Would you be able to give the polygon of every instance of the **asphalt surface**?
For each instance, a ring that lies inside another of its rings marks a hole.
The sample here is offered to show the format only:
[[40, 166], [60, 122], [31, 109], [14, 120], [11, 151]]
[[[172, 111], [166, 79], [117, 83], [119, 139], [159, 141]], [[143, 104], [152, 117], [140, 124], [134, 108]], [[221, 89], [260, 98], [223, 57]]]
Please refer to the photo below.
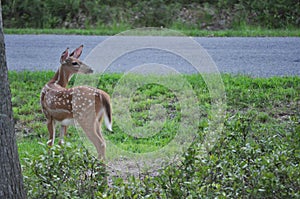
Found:
[[[260, 37], [250, 38], [234, 37], [210, 38], [198, 37], [193, 39], [199, 43], [204, 48], [214, 61], [218, 69], [222, 73], [241, 74], [245, 74], [257, 77], [286, 76], [300, 76], [300, 37]], [[108, 38], [105, 36], [86, 36], [64, 35], [5, 35], [6, 51], [7, 62], [9, 70], [57, 70], [61, 53], [68, 47], [75, 48], [82, 44], [85, 46], [81, 59], [84, 60], [92, 51], [96, 46]], [[177, 56], [171, 55], [171, 53], [164, 53], [155, 49], [141, 49], [141, 50], [129, 53], [113, 63], [108, 71], [113, 72], [125, 72], [131, 69], [129, 66], [136, 66], [140, 64], [151, 63], [159, 63], [173, 67], [181, 73], [191, 73], [196, 72], [189, 63]], [[112, 53], [118, 47], [114, 46], [110, 50]]]

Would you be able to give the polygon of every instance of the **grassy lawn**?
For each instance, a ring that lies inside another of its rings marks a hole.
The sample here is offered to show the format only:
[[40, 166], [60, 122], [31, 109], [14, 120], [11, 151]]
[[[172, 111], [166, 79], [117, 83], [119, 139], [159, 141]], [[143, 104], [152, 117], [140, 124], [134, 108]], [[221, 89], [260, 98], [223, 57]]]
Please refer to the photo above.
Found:
[[[188, 29], [182, 28], [184, 29], [173, 27], [175, 28], [169, 28], [178, 31], [185, 35], [189, 36], [218, 37], [230, 37], [234, 36], [239, 37], [267, 37], [265, 36], [274, 37], [299, 37], [300, 33], [299, 29], [294, 28], [286, 29], [268, 29], [257, 27], [241, 26], [243, 27], [233, 29], [213, 31], [207, 30], [192, 29]], [[65, 34], [86, 35], [113, 35], [132, 29], [126, 26], [114, 26], [112, 27], [106, 27], [91, 29], [4, 29], [5, 34]]]
[[[104, 184], [99, 184], [95, 187], [95, 181], [88, 185], [83, 183], [89, 182], [97, 178], [82, 181], [83, 174], [76, 174], [78, 168], [83, 168], [94, 171], [94, 159], [84, 150], [75, 127], [68, 129], [67, 146], [62, 148], [57, 146], [50, 150], [45, 146], [48, 136], [45, 120], [40, 108], [39, 99], [40, 90], [44, 85], [54, 74], [53, 72], [17, 72], [9, 71], [9, 78], [12, 95], [12, 101], [18, 139], [19, 152], [26, 186], [29, 196], [34, 197], [82, 197], [91, 198], [91, 194], [99, 198], [140, 198], [144, 197], [153, 198], [195, 198], [200, 197], [217, 198], [295, 198], [300, 197], [300, 90], [300, 77], [288, 77], [254, 78], [247, 76], [222, 74], [226, 95], [226, 115], [221, 137], [207, 156], [200, 156], [201, 150], [201, 143], [209, 129], [210, 110], [212, 105], [210, 94], [204, 81], [200, 75], [187, 75], [183, 76], [190, 85], [199, 100], [197, 106], [201, 115], [198, 127], [198, 137], [183, 156], [182, 160], [176, 164], [167, 167], [155, 174], [151, 173], [141, 174], [136, 177], [119, 178], [114, 176], [108, 186]], [[146, 84], [134, 91], [130, 96], [129, 112], [135, 128], [150, 124], [152, 119], [149, 109], [158, 104], [165, 109], [165, 119], [162, 125], [163, 130], [149, 137], [143, 138], [124, 134], [120, 125], [113, 123], [113, 133], [104, 130], [105, 138], [122, 149], [137, 153], [154, 151], [170, 142], [178, 129], [178, 124], [183, 116], [180, 101], [171, 90], [159, 84]], [[106, 74], [98, 77], [98, 87], [112, 95], [122, 76], [121, 74]], [[85, 186], [90, 186], [89, 192], [79, 189]], [[60, 176], [71, 175], [73, 181]], [[130, 78], [144, 78], [139, 75], [134, 75]], [[51, 188], [56, 191], [50, 193]], [[73, 78], [71, 85], [75, 82]], [[52, 179], [52, 183], [47, 182]]]

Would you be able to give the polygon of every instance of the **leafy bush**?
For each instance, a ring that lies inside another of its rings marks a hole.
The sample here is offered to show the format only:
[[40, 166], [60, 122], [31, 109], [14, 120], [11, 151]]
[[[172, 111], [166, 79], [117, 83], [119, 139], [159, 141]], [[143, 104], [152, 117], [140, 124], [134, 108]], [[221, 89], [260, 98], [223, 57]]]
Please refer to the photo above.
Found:
[[43, 145], [44, 153], [36, 157], [28, 155], [28, 158], [25, 159], [25, 165], [23, 166], [24, 182], [29, 198], [93, 198], [96, 192], [103, 192], [106, 186], [107, 182], [106, 180], [107, 174], [105, 170], [105, 166], [98, 161], [98, 160], [88, 153], [88, 151], [81, 146], [76, 146], [68, 144], [62, 146], [55, 146], [51, 148]]
[[267, 28], [283, 28], [291, 26], [299, 27], [300, 23], [300, 19], [297, 15], [300, 11], [300, 2], [297, 0], [284, 1], [280, 0], [261, 0], [249, 1], [227, 0], [218, 0], [218, 8], [221, 14], [220, 18], [226, 18], [230, 20], [237, 28], [244, 24], [251, 25], [259, 26]]
[[[157, 176], [152, 176], [146, 175], [142, 179], [130, 178], [126, 183], [120, 179], [113, 181], [117, 184], [102, 195], [109, 198], [182, 198], [296, 198], [300, 196], [300, 178], [299, 164], [300, 158], [297, 154], [299, 151], [299, 132], [282, 137], [277, 136], [277, 132], [284, 129], [269, 128], [262, 125], [254, 126], [257, 124], [255, 117], [252, 113], [239, 113], [226, 123], [224, 131], [225, 135], [219, 144], [217, 144], [208, 156], [202, 156], [200, 150], [201, 144], [196, 142], [186, 153], [183, 160], [175, 165], [171, 165], [161, 170]], [[295, 143], [290, 146], [282, 143], [286, 143], [291, 142]], [[295, 142], [291, 140], [296, 138]]]

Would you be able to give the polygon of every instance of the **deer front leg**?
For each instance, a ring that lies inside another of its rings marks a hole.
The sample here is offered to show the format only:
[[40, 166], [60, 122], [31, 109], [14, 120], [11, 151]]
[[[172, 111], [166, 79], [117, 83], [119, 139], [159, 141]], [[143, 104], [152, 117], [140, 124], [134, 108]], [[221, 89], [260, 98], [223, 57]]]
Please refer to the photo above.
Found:
[[54, 144], [55, 136], [55, 124], [53, 119], [48, 119], [47, 122], [47, 126], [49, 134], [49, 139], [47, 143], [50, 147], [51, 146]]

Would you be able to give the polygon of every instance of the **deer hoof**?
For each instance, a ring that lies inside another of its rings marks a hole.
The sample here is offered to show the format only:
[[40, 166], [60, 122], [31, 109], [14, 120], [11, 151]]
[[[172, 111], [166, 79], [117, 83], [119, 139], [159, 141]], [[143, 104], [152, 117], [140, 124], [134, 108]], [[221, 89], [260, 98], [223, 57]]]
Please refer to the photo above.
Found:
[[64, 140], [60, 140], [58, 144], [60, 145], [64, 145], [65, 141], [64, 143]]
[[53, 140], [49, 140], [48, 142], [47, 140], [47, 145], [50, 146], [54, 145], [53, 144]]

